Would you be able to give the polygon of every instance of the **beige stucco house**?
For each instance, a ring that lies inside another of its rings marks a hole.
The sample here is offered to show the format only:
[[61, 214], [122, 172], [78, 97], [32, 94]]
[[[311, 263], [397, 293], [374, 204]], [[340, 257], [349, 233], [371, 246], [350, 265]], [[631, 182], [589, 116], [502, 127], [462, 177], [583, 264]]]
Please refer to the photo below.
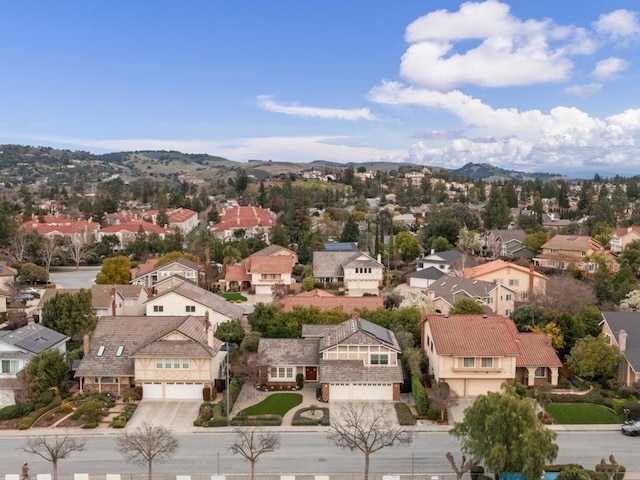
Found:
[[544, 268], [560, 270], [564, 270], [572, 266], [585, 273], [585, 275], [593, 275], [597, 271], [598, 263], [594, 257], [597, 255], [601, 256], [613, 273], [619, 271], [619, 265], [611, 253], [605, 250], [603, 246], [592, 237], [588, 236], [570, 235], [556, 235], [542, 245], [540, 254], [533, 259], [535, 265]]
[[180, 276], [197, 284], [199, 280], [201, 269], [197, 264], [184, 258], [180, 258], [172, 262], [168, 263], [149, 271], [146, 271], [133, 279], [130, 283], [142, 285], [149, 289], [153, 289], [155, 294], [155, 286], [159, 281], [175, 275]]
[[562, 365], [553, 348], [549, 337], [545, 334], [531, 333], [520, 333], [512, 320], [502, 315], [427, 315], [423, 325], [423, 346], [429, 365], [429, 374], [433, 382], [442, 381], [448, 383], [451, 389], [461, 396], [471, 396], [500, 391], [503, 383], [511, 384], [516, 381], [529, 386], [545, 383], [556, 386], [558, 382], [559, 369]]
[[455, 303], [462, 298], [474, 299], [484, 306], [487, 313], [494, 313], [509, 316], [514, 309], [515, 301], [518, 295], [516, 291], [498, 282], [488, 282], [483, 280], [462, 278], [450, 275], [444, 275], [432, 284], [426, 291], [427, 295], [432, 302], [435, 313], [448, 314]]
[[316, 282], [327, 284], [343, 284], [347, 296], [361, 296], [365, 294], [378, 295], [382, 283], [384, 265], [361, 251], [315, 251], [313, 255], [313, 277]]
[[517, 293], [516, 301], [527, 301], [534, 295], [544, 295], [546, 291], [547, 277], [535, 271], [532, 265], [528, 268], [513, 263], [500, 260], [495, 260], [470, 268], [465, 268], [463, 274], [464, 278], [500, 283]]
[[222, 342], [213, 337], [213, 330], [206, 316], [189, 316], [141, 317], [120, 316], [116, 317], [101, 317], [91, 338], [85, 337], [85, 353], [74, 375], [80, 380], [80, 392], [109, 392], [119, 396], [131, 390], [136, 386], [142, 387], [144, 399], [202, 399], [204, 386], [211, 388], [222, 373], [222, 367], [226, 353], [222, 349]]

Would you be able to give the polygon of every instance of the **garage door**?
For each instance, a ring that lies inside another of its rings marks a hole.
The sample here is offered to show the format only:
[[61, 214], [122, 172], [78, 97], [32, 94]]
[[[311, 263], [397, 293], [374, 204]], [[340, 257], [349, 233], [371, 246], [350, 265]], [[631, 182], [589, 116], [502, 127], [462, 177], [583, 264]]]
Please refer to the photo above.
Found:
[[393, 401], [393, 384], [330, 384], [330, 391], [329, 395], [330, 401]]
[[202, 400], [203, 389], [204, 385], [201, 383], [177, 382], [169, 383], [169, 382], [165, 384], [165, 399], [197, 399]]
[[159, 382], [143, 382], [143, 398], [148, 399], [162, 399], [162, 384]]

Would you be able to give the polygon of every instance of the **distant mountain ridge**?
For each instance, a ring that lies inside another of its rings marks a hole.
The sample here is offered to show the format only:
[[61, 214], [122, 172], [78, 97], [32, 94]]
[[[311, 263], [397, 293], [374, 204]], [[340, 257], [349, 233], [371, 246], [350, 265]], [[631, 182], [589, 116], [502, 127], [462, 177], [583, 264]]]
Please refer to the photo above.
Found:
[[549, 173], [543, 173], [539, 172], [531, 173], [504, 169], [487, 163], [478, 163], [469, 162], [462, 167], [455, 169], [449, 170], [450, 173], [475, 179], [482, 179], [486, 181], [494, 181], [510, 179], [527, 180], [532, 180], [539, 179], [543, 181], [549, 181], [563, 178], [567, 178], [565, 175]]

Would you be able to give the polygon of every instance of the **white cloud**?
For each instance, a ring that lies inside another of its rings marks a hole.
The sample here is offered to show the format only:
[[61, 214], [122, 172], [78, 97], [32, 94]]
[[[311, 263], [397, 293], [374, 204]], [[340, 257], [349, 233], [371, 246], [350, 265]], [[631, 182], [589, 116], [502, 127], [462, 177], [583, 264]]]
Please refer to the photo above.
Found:
[[602, 84], [597, 82], [587, 84], [579, 85], [572, 85], [565, 88], [563, 90], [566, 94], [578, 96], [582, 97], [586, 97], [591, 96], [599, 92], [602, 88]]
[[593, 72], [592, 73], [594, 77], [600, 80], [606, 80], [614, 78], [618, 73], [627, 69], [629, 65], [628, 62], [620, 58], [614, 57], [610, 57], [606, 59], [598, 62], [597, 62]]
[[256, 97], [258, 105], [265, 110], [299, 117], [312, 118], [335, 119], [352, 121], [363, 120], [375, 120], [376, 118], [368, 108], [354, 109], [334, 109], [317, 107], [303, 106], [295, 104], [288, 105], [284, 105], [276, 103], [271, 95], [260, 95]]
[[601, 15], [594, 24], [596, 31], [601, 34], [607, 36], [613, 40], [624, 41], [636, 37], [640, 34], [640, 25], [638, 22], [638, 16], [637, 12], [633, 12], [625, 9], [619, 9], [606, 14]]
[[[413, 83], [430, 89], [445, 90], [471, 84], [486, 87], [495, 87], [563, 82], [570, 78], [573, 68], [572, 55], [593, 53], [596, 45], [585, 29], [554, 24], [550, 19], [522, 21], [511, 14], [508, 5], [495, 0], [489, 0], [481, 3], [471, 2], [463, 3], [458, 11], [437, 10], [415, 20], [406, 29], [405, 38], [410, 44], [402, 58], [400, 73], [402, 77]], [[480, 41], [477, 45], [464, 50], [464, 44], [455, 43], [462, 41]]]

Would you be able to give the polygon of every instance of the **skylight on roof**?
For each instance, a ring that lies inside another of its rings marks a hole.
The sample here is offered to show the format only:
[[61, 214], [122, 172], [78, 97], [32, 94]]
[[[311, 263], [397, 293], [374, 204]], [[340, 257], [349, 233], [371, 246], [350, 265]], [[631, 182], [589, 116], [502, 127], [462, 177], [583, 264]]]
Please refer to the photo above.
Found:
[[119, 345], [116, 352], [116, 357], [121, 357], [123, 353], [124, 349], [124, 347], [123, 345]]
[[104, 353], [106, 347], [103, 345], [99, 347], [99, 349], [97, 353], [97, 357], [102, 357]]

